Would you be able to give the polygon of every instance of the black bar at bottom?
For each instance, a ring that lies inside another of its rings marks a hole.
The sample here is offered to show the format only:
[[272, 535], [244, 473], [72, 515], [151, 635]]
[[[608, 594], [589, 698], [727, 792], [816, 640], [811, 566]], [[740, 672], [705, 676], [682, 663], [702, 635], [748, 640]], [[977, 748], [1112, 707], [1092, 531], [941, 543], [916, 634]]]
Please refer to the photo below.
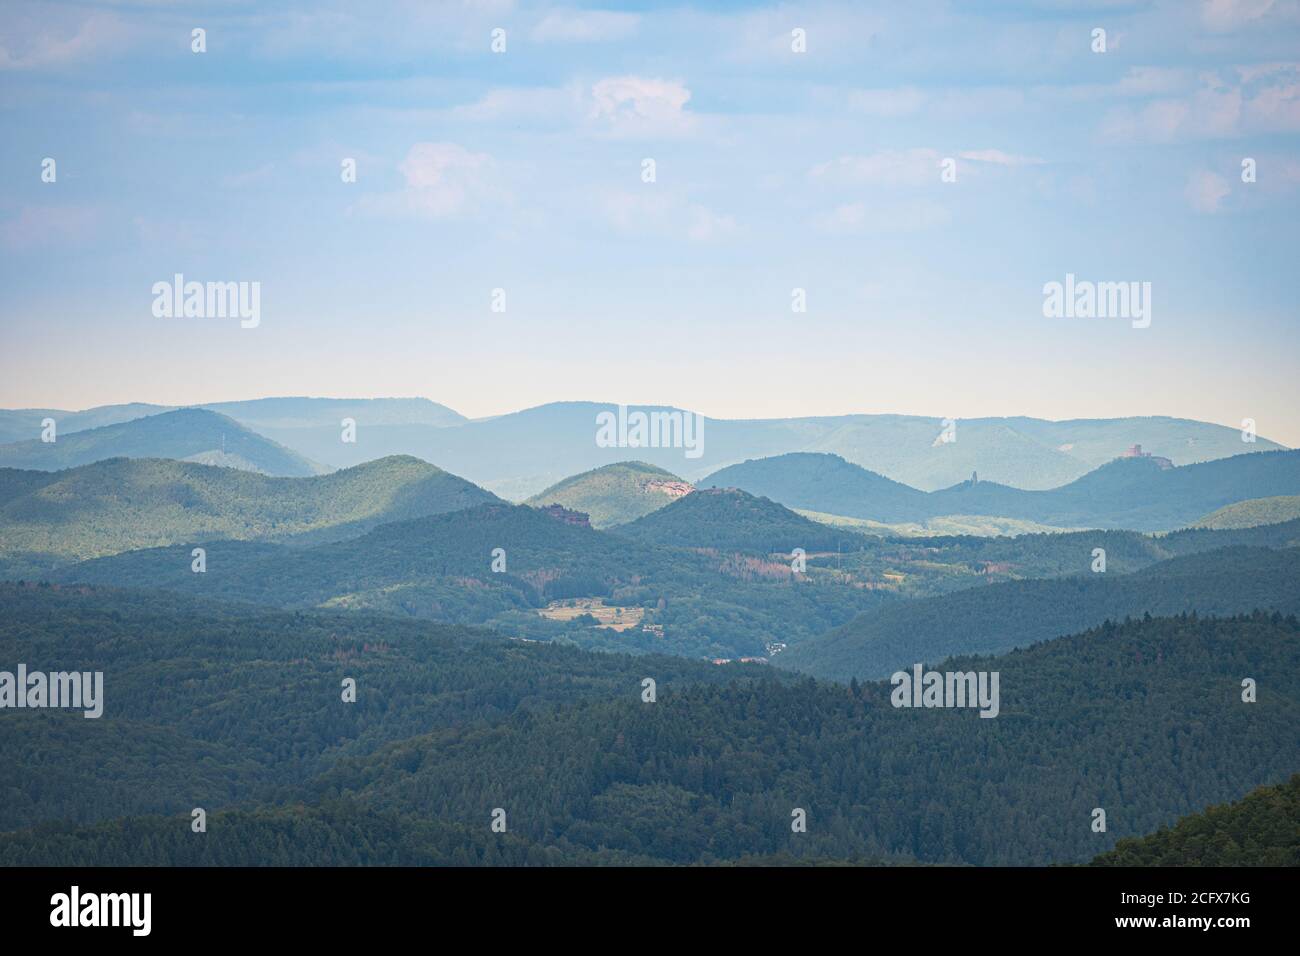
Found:
[[[948, 938], [1002, 940], [1107, 936], [1186, 940], [1193, 936], [1228, 944], [1254, 933], [1280, 933], [1295, 922], [1295, 869], [1166, 869], [1070, 868], [1028, 869], [878, 868], [710, 869], [106, 869], [0, 869], [0, 911], [5, 942], [33, 936], [53, 941], [74, 933], [79, 943], [120, 942], [212, 943], [279, 940], [335, 945], [353, 939], [374, 943], [376, 935], [460, 927], [483, 939], [544, 929], [547, 938], [570, 930], [576, 936], [598, 929], [654, 939], [679, 928], [735, 941], [779, 931], [843, 929], [885, 940], [893, 930], [930, 942]], [[113, 922], [119, 926], [72, 926], [72, 922]], [[146, 936], [144, 898], [116, 894], [149, 894]]]

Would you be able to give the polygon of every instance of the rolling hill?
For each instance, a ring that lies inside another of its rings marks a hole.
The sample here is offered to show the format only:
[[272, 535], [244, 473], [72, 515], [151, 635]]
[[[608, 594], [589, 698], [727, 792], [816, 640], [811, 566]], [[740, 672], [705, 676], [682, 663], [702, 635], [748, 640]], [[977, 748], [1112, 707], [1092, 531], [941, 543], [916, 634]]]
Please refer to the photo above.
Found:
[[1204, 615], [1228, 615], [1260, 609], [1300, 613], [1300, 549], [1226, 548], [1163, 561], [1128, 575], [1100, 574], [1007, 582], [969, 588], [936, 597], [894, 602], [869, 611], [831, 632], [793, 646], [772, 661], [776, 665], [830, 680], [875, 679], [920, 662], [936, 662], [951, 655], [998, 653], [1125, 618], [1193, 612]]
[[947, 515], [985, 515], [1061, 527], [1123, 528], [1156, 531], [1185, 526], [1218, 507], [1248, 499], [1300, 492], [1300, 450], [1247, 454], [1168, 469], [1149, 458], [1119, 458], [1066, 485], [1046, 491], [1029, 491], [975, 478], [939, 491], [925, 492], [903, 486], [830, 455], [789, 455], [753, 461], [721, 470], [699, 482], [701, 487], [732, 486], [766, 497], [792, 508], [882, 522], [922, 522]]
[[325, 469], [224, 415], [201, 409], [186, 408], [137, 418], [128, 421], [72, 432], [59, 431], [54, 442], [45, 443], [38, 438], [0, 446], [0, 467], [50, 471], [72, 468], [111, 458], [164, 458], [199, 461], [277, 476], [298, 477], [319, 474]]
[[887, 523], [918, 521], [931, 516], [927, 493], [876, 474], [835, 455], [806, 453], [794, 453], [749, 461], [723, 469], [708, 476], [698, 483], [701, 488], [734, 487], [781, 503], [788, 507]]
[[1192, 526], [1216, 529], [1246, 528], [1288, 521], [1300, 517], [1300, 496], [1292, 495], [1245, 500], [1223, 507], [1199, 520]]
[[389, 458], [322, 476], [306, 478], [274, 478], [250, 472], [168, 460], [115, 458], [60, 472], [0, 470], [0, 558], [7, 562], [9, 578], [23, 561], [38, 568], [138, 549], [219, 539], [287, 541], [305, 544], [361, 535], [377, 524], [466, 508], [498, 499], [473, 484], [414, 458]]
[[[768, 642], [798, 641], [824, 631], [891, 597], [886, 592], [849, 586], [828, 574], [795, 579], [788, 562], [741, 555], [711, 555], [678, 548], [658, 547], [569, 522], [530, 507], [491, 502], [470, 509], [379, 525], [358, 537], [301, 548], [261, 541], [207, 541], [205, 573], [192, 572], [189, 544], [132, 551], [61, 568], [49, 576], [59, 582], [154, 588], [297, 609], [321, 607], [371, 611], [463, 624], [490, 624], [509, 634], [536, 640], [562, 640], [600, 649], [716, 657], [764, 656]], [[553, 609], [561, 603], [582, 598], [627, 611], [636, 626], [622, 630], [602, 629], [595, 620]], [[498, 548], [505, 569], [492, 570]]]
[[536, 506], [557, 504], [588, 515], [593, 528], [604, 528], [630, 522], [666, 505], [691, 491], [691, 486], [669, 471], [642, 462], [630, 461], [604, 466], [566, 479], [527, 500], [525, 504]]
[[653, 545], [758, 553], [790, 555], [796, 547], [808, 553], [858, 549], [862, 544], [861, 535], [852, 531], [834, 529], [805, 518], [774, 502], [739, 490], [714, 488], [698, 490], [629, 524], [612, 529], [614, 534]]

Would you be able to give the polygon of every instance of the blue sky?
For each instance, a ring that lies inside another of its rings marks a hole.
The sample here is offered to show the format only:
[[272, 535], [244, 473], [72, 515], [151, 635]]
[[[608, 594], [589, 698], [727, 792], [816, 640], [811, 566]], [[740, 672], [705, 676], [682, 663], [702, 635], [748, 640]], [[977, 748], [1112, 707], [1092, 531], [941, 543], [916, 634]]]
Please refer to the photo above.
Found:
[[[0, 406], [80, 407], [120, 401], [205, 402], [274, 394], [426, 396], [475, 417], [563, 399], [673, 404], [725, 418], [884, 411], [960, 417], [1022, 414], [1050, 418], [1169, 414], [1236, 425], [1251, 416], [1265, 437], [1300, 445], [1296, 272], [1300, 203], [1300, 5], [1293, 0], [1128, 3], [668, 4], [17, 2], [0, 13]], [[1070, 274], [1093, 281], [1151, 282], [1152, 325], [1139, 330], [1123, 319], [1045, 319], [1042, 286]], [[155, 318], [150, 287], [179, 273], [198, 281], [260, 281], [262, 322]], [[343, 158], [356, 158], [358, 182], [341, 182]], [[792, 289], [806, 289], [808, 312], [791, 312]], [[206, 30], [207, 53], [191, 53], [192, 29]], [[43, 158], [56, 159], [57, 181], [41, 182]], [[494, 288], [506, 290], [506, 312], [490, 311]], [[1094, 28], [1106, 30], [1106, 53], [1092, 52]], [[791, 50], [793, 29], [806, 31], [806, 53]], [[941, 181], [942, 160], [955, 160], [956, 182]], [[642, 182], [643, 159], [655, 159], [656, 182]], [[1256, 160], [1256, 182], [1241, 179], [1245, 157]], [[505, 30], [505, 53], [490, 50], [496, 28]]]

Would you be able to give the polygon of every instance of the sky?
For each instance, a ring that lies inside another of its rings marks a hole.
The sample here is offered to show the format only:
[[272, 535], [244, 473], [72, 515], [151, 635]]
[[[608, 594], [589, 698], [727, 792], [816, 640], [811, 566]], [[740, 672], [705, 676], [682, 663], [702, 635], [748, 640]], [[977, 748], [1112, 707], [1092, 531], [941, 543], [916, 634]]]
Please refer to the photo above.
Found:
[[[1062, 418], [1171, 415], [1231, 425], [1254, 418], [1261, 436], [1300, 446], [1300, 255], [1300, 4], [1295, 0], [1124, 2], [558, 4], [497, 2], [4, 2], [0, 26], [0, 406], [74, 408], [134, 401], [181, 405], [275, 395], [426, 396], [474, 418], [565, 399], [679, 406], [720, 418], [892, 412], [960, 418], [1006, 415]], [[1044, 286], [1067, 279], [1150, 288], [1150, 321], [1044, 315]], [[154, 283], [185, 281], [259, 283], [257, 326], [228, 317], [156, 315]]]

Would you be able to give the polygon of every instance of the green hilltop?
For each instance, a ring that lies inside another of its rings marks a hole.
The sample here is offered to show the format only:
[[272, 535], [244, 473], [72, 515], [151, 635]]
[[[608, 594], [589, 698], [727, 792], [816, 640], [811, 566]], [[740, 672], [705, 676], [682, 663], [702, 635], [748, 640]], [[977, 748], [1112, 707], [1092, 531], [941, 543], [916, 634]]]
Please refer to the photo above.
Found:
[[1285, 495], [1239, 501], [1221, 508], [1197, 521], [1193, 526], [1215, 529], [1228, 529], [1245, 528], [1288, 521], [1300, 517], [1300, 495]]
[[536, 506], [559, 504], [569, 509], [587, 514], [593, 528], [604, 528], [633, 521], [669, 504], [691, 490], [691, 486], [670, 471], [639, 461], [627, 461], [604, 466], [567, 478], [528, 499], [525, 504]]
[[862, 536], [855, 531], [838, 529], [810, 520], [766, 498], [757, 497], [739, 489], [713, 489], [698, 490], [629, 524], [614, 529], [615, 534], [654, 545], [789, 556], [795, 548], [802, 548], [806, 553], [856, 549], [862, 546]]
[[498, 499], [471, 483], [412, 457], [391, 457], [318, 477], [274, 478], [252, 472], [162, 459], [110, 459], [64, 471], [46, 473], [0, 469], [0, 571], [7, 561], [10, 578], [24, 561], [36, 568], [145, 548], [215, 539], [287, 541], [307, 544], [361, 534], [380, 523], [465, 508]]

